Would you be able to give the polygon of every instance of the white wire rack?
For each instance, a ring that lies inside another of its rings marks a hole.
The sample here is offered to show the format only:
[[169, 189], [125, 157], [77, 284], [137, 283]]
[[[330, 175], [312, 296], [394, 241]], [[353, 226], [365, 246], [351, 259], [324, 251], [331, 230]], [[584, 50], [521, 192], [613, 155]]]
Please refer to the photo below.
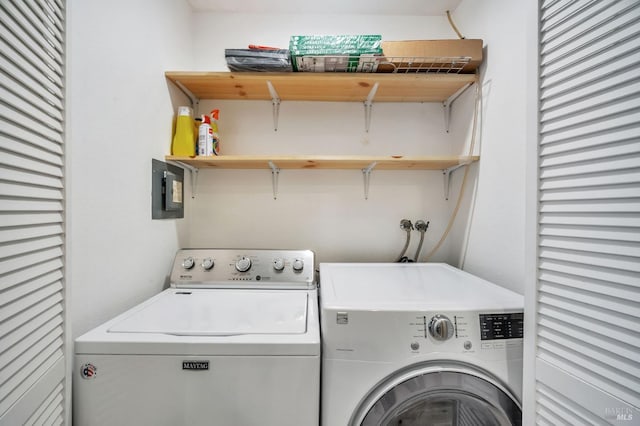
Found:
[[441, 73], [456, 74], [461, 72], [466, 65], [471, 61], [471, 57], [393, 57], [370, 55], [363, 55], [354, 56], [342, 55], [300, 56], [291, 58], [299, 72], [356, 72], [379, 73]]

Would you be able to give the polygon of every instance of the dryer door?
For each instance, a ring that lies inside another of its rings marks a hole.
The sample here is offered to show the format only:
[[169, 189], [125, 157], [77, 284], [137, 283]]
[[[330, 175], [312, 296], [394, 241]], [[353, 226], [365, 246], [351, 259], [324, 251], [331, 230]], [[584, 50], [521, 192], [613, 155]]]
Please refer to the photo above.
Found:
[[423, 426], [427, 425], [440, 426], [506, 426], [521, 425], [521, 410], [518, 404], [506, 390], [483, 375], [461, 371], [442, 370], [438, 371], [425, 372], [390, 386], [382, 386], [368, 398], [368, 409], [364, 408], [362, 420], [356, 419], [353, 425], [358, 424], [362, 426]]

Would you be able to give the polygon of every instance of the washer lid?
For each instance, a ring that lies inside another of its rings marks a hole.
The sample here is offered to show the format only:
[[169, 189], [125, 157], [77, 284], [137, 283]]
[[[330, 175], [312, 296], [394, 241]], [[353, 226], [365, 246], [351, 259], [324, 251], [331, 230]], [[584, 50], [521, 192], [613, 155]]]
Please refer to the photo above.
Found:
[[174, 290], [165, 292], [151, 303], [145, 305], [140, 309], [134, 310], [128, 315], [108, 328], [108, 333], [154, 333], [181, 336], [224, 336], [254, 334], [302, 334], [306, 332], [308, 294], [301, 292], [283, 291], [219, 290]]

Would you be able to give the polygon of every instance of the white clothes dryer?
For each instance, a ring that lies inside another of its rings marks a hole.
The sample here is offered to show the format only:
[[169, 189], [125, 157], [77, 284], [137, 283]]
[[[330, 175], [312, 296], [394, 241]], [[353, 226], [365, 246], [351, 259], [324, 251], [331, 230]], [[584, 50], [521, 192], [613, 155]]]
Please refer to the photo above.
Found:
[[172, 268], [170, 288], [78, 338], [75, 343], [75, 363], [73, 377], [73, 423], [84, 426], [111, 425], [198, 426], [210, 425], [231, 426], [317, 426], [319, 414], [320, 340], [316, 284], [313, 253], [309, 251], [191, 249], [178, 251]]
[[320, 307], [322, 343], [321, 425], [326, 426], [412, 426], [435, 425], [440, 426], [521, 425], [523, 319], [523, 299], [520, 295], [445, 264], [425, 263], [366, 264], [324, 263], [320, 265]]

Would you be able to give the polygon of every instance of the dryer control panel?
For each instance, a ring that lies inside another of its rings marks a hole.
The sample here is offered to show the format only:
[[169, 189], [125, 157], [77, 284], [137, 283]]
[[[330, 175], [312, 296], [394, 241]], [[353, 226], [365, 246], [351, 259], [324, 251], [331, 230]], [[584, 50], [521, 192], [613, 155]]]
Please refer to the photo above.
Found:
[[304, 289], [315, 288], [315, 264], [314, 253], [309, 250], [234, 249], [184, 249], [178, 251], [173, 266], [171, 274], [171, 286], [185, 288], [281, 288]]

